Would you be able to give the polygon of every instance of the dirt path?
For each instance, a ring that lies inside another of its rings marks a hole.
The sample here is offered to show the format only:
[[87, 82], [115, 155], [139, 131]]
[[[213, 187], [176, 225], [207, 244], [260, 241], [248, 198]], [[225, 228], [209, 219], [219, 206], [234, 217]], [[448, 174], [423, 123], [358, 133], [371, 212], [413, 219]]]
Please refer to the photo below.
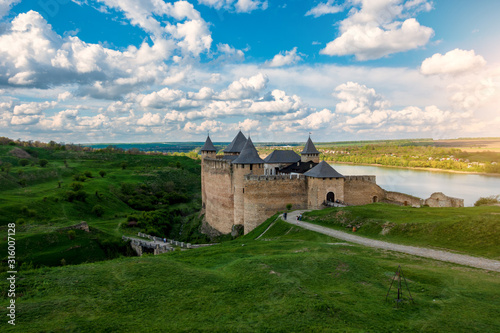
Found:
[[370, 239], [345, 232], [336, 230], [297, 220], [297, 216], [305, 212], [304, 210], [288, 213], [287, 220], [283, 220], [293, 225], [297, 225], [306, 229], [317, 232], [343, 240], [362, 245], [377, 248], [395, 251], [418, 256], [473, 267], [487, 270], [500, 272], [500, 261], [478, 257], [474, 257], [466, 255], [457, 254], [449, 252], [418, 247], [397, 244], [376, 240]]

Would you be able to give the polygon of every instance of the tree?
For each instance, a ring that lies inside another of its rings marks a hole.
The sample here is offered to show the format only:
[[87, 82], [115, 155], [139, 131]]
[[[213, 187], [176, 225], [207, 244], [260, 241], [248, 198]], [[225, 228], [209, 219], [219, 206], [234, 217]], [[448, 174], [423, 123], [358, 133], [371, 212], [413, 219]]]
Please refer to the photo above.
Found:
[[87, 171], [84, 172], [84, 175], [88, 178], [93, 178], [93, 177], [91, 172], [87, 170]]
[[24, 167], [30, 164], [30, 161], [27, 159], [22, 159], [20, 160], [19, 161], [19, 165]]
[[99, 205], [95, 205], [92, 209], [92, 213], [96, 215], [97, 217], [101, 217], [104, 214], [105, 210], [103, 206]]
[[74, 182], [70, 185], [72, 188], [74, 192], [75, 190], [75, 192], [83, 189], [83, 184], [82, 184], [78, 182]]
[[121, 164], [121, 168], [124, 169], [126, 169], [128, 165], [126, 162], [122, 162]]
[[292, 206], [293, 205], [289, 203], [289, 204], [286, 205], [286, 209], [289, 210], [291, 210]]
[[103, 170], [101, 170], [100, 169], [99, 174], [103, 179], [104, 177], [107, 173]]
[[10, 170], [12, 166], [12, 164], [7, 162], [7, 163], [2, 164], [1, 169], [1, 170], [6, 172], [6, 174], [9, 174]]
[[44, 167], [49, 163], [48, 160], [44, 159], [42, 159], [39, 161], [39, 165], [42, 167]]

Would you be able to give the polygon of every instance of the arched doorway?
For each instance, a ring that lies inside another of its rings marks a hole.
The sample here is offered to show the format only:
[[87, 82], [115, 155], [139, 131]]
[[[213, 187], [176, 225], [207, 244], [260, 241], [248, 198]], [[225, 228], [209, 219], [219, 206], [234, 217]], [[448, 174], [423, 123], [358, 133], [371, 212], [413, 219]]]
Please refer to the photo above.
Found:
[[373, 203], [379, 202], [378, 201], [378, 197], [377, 196], [373, 196]]
[[328, 192], [326, 200], [328, 201], [326, 202], [334, 202], [335, 200], [335, 196], [333, 192]]

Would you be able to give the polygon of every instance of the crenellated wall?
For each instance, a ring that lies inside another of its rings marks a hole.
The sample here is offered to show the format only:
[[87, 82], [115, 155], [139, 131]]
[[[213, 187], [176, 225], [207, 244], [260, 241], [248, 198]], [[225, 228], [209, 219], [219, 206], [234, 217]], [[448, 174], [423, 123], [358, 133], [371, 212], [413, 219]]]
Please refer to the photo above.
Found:
[[344, 202], [350, 205], [362, 205], [371, 203], [376, 202], [380, 202], [384, 200], [385, 196], [385, 191], [381, 187], [377, 185], [375, 180], [375, 176], [346, 176], [344, 186]]
[[227, 160], [204, 158], [202, 167], [204, 190], [204, 194], [205, 218], [212, 227], [222, 233], [226, 234], [231, 232], [234, 219], [234, 199], [232, 189], [232, 170], [231, 165]]
[[307, 180], [305, 176], [301, 175], [256, 176], [252, 175], [245, 177], [244, 196], [244, 233], [246, 234], [252, 230], [278, 211], [282, 211], [286, 209], [286, 204], [292, 204], [292, 209], [303, 209], [307, 208]]

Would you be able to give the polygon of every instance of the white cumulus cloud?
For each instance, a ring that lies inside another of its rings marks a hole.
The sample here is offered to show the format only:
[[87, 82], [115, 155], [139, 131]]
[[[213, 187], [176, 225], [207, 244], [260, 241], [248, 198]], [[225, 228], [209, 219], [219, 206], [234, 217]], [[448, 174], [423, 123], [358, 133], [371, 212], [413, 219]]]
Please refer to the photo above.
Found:
[[301, 56], [297, 54], [297, 47], [294, 47], [293, 49], [289, 51], [281, 52], [279, 54], [275, 55], [271, 61], [267, 62], [268, 67], [278, 67], [295, 64], [303, 59], [302, 58]]
[[[390, 54], [406, 51], [423, 46], [427, 43], [434, 34], [434, 29], [420, 25], [416, 18], [410, 17], [420, 11], [427, 11], [432, 8], [429, 1], [380, 0], [351, 0], [353, 6], [348, 17], [340, 23], [340, 36], [327, 44], [319, 53], [334, 56], [355, 55], [356, 59], [361, 60], [377, 59]], [[362, 8], [357, 8], [358, 4]]]
[[427, 75], [433, 75], [446, 74], [457, 75], [477, 70], [485, 66], [486, 62], [481, 55], [476, 55], [474, 50], [463, 50], [457, 48], [443, 55], [439, 53], [434, 54], [432, 57], [426, 59], [422, 62], [421, 69], [422, 74]]

